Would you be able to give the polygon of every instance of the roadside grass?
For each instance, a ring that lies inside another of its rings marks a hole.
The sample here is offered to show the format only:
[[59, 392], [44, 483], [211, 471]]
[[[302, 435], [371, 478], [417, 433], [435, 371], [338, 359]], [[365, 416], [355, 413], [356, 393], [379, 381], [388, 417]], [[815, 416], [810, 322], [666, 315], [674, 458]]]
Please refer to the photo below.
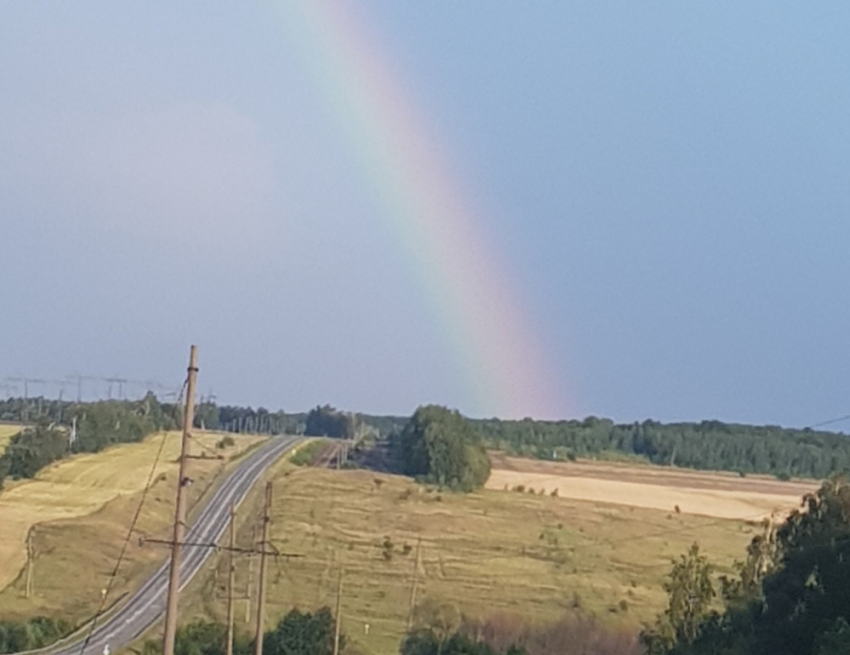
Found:
[[[34, 480], [19, 481], [0, 493], [0, 587], [0, 615], [7, 619], [21, 619], [43, 614], [79, 623], [91, 617], [99, 606], [102, 592], [113, 570], [164, 435], [160, 432], [136, 444], [118, 445], [96, 454], [79, 455], [49, 465]], [[165, 446], [135, 531], [128, 543], [125, 558], [107, 599], [108, 605], [139, 586], [167, 556], [167, 549], [153, 544], [140, 545], [139, 537], [170, 539], [180, 439], [178, 431], [165, 434]], [[217, 448], [221, 434], [199, 432], [194, 435], [193, 454], [210, 456], [206, 459], [191, 459], [189, 466], [194, 483], [190, 489], [189, 504], [191, 508], [222, 479], [222, 473], [265, 438], [254, 436], [237, 436], [233, 447]], [[32, 528], [34, 597], [25, 598], [26, 538]]]
[[[339, 569], [344, 568], [342, 627], [355, 646], [372, 653], [396, 653], [406, 627], [418, 543], [421, 538], [418, 599], [451, 605], [470, 617], [512, 612], [543, 623], [576, 611], [595, 614], [603, 620], [636, 627], [662, 611], [665, 599], [661, 585], [672, 561], [696, 541], [721, 573], [729, 571], [760, 527], [744, 522], [552, 497], [536, 493], [488, 490], [462, 495], [420, 486], [407, 478], [359, 470], [297, 469], [290, 464], [276, 467], [271, 542], [278, 551], [300, 557], [272, 559], [269, 568], [266, 625], [271, 628], [292, 606], [308, 609], [334, 604]], [[226, 558], [218, 554], [188, 589], [183, 622], [202, 616], [225, 619]], [[239, 545], [250, 546], [261, 516], [262, 494], [258, 484], [240, 512]], [[236, 563], [237, 595], [246, 595], [250, 566], [255, 590], [257, 563], [241, 556]], [[242, 630], [253, 629], [245, 614], [245, 601], [240, 601], [236, 616]]]
[[298, 446], [289, 457], [289, 461], [296, 466], [305, 466], [310, 464], [322, 451], [329, 443], [328, 439], [322, 438], [317, 438], [306, 441]]

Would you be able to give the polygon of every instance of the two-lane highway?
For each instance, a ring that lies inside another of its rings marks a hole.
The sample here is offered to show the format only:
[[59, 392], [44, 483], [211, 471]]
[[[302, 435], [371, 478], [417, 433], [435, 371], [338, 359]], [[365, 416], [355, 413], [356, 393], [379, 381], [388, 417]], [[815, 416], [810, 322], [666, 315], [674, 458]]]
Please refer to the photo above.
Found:
[[[164, 615], [168, 581], [169, 562], [165, 562], [154, 574], [122, 607], [111, 613], [95, 630], [83, 649], [87, 629], [79, 638], [39, 651], [51, 655], [102, 655], [107, 645], [112, 654], [130, 643]], [[240, 503], [260, 475], [283, 454], [299, 442], [299, 437], [275, 437], [265, 443], [236, 467], [205, 504], [197, 519], [187, 530], [187, 541], [198, 543], [217, 543], [226, 529], [231, 505]], [[184, 546], [180, 570], [181, 589], [185, 587], [214, 550], [208, 547]]]

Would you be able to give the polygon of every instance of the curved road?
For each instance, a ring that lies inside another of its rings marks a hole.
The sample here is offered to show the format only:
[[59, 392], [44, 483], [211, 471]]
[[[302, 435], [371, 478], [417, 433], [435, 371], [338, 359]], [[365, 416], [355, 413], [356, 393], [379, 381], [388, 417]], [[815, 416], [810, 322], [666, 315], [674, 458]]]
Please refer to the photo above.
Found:
[[[115, 653], [130, 643], [164, 615], [168, 581], [169, 562], [165, 562], [141, 588], [119, 609], [113, 612], [99, 624], [84, 647], [88, 627], [77, 637], [38, 652], [53, 655], [102, 655], [107, 644], [111, 653]], [[238, 465], [209, 499], [195, 522], [186, 527], [187, 541], [216, 544], [226, 529], [231, 505], [242, 501], [258, 477], [285, 452], [297, 444], [300, 438], [287, 436], [272, 438]], [[212, 548], [184, 546], [180, 570], [181, 590], [185, 587], [213, 552]]]

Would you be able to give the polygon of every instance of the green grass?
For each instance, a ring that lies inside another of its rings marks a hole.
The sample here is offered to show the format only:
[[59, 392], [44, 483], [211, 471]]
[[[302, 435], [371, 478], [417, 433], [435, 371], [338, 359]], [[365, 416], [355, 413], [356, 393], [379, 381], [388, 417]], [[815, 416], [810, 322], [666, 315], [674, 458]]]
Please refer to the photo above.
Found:
[[296, 448], [289, 458], [289, 461], [296, 466], [305, 466], [311, 463], [316, 456], [328, 445], [329, 441], [326, 439], [316, 439], [308, 441]]
[[[652, 619], [662, 609], [665, 600], [661, 584], [671, 562], [696, 540], [721, 572], [728, 572], [758, 528], [741, 522], [502, 491], [483, 491], [465, 496], [421, 487], [406, 478], [359, 470], [293, 469], [291, 465], [279, 468], [275, 482], [271, 543], [280, 550], [300, 557], [273, 560], [268, 578], [268, 628], [294, 605], [306, 609], [334, 604], [338, 570], [345, 569], [341, 625], [355, 645], [370, 653], [394, 653], [405, 630], [417, 545], [421, 538], [422, 564], [419, 570], [419, 599], [451, 604], [470, 617], [512, 612], [536, 621], [549, 621], [579, 609], [610, 621], [635, 626]], [[220, 557], [189, 589], [191, 613], [184, 620], [200, 615], [224, 618], [224, 560]], [[261, 510], [259, 494], [254, 494], [241, 513], [240, 544], [248, 545]], [[237, 562], [237, 593], [245, 593], [249, 565], [244, 559]], [[382, 543], [388, 538], [393, 544], [391, 558], [385, 558]], [[237, 615], [244, 621], [244, 608]]]

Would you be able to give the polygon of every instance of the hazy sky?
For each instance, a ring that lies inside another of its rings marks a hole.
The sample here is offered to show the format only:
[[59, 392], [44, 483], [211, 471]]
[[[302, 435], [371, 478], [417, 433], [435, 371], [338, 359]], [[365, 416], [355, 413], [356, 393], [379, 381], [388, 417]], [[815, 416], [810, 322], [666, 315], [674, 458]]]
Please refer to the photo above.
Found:
[[[347, 2], [407, 101], [443, 148], [444, 174], [458, 183], [500, 272], [520, 299], [516, 306], [551, 374], [550, 416], [725, 420], [802, 426], [850, 412], [850, 5], [843, 2], [429, 2]], [[503, 414], [509, 410], [480, 400], [473, 387], [481, 371], [467, 370], [407, 251], [388, 227], [381, 179], [369, 179], [345, 124], [349, 107], [336, 105], [315, 62], [321, 39], [287, 2], [29, 2], [0, 3], [0, 103], [1, 379], [10, 376], [116, 375], [180, 384], [190, 343], [200, 346], [200, 390], [214, 390], [220, 401], [300, 411], [321, 402], [373, 413], [409, 414], [421, 402], [441, 402], [475, 415]], [[338, 78], [356, 70], [356, 62], [335, 71]], [[343, 5], [321, 0], [332, 16]]]

